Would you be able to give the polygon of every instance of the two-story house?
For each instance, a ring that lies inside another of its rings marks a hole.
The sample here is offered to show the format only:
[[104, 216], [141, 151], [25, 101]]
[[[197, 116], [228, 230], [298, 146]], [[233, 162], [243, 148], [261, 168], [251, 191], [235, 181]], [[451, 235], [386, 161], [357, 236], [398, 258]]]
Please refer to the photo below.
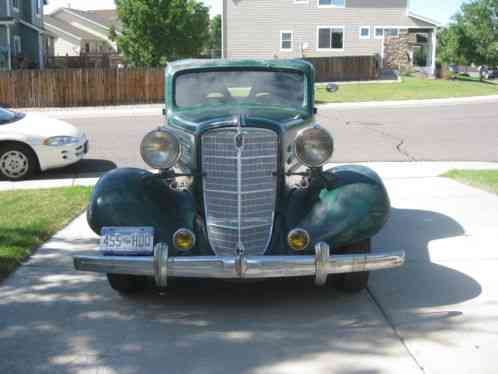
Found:
[[49, 15], [45, 15], [45, 28], [55, 36], [54, 45], [54, 56], [77, 56], [87, 54], [97, 55], [117, 53], [117, 46], [115, 42], [111, 40], [111, 30], [119, 34], [121, 26], [116, 9], [94, 10], [85, 11], [71, 8], [59, 8]]
[[34, 67], [43, 68], [44, 60], [44, 45], [43, 10], [46, 0], [0, 0], [0, 70], [9, 70], [16, 67], [25, 68], [32, 68]]
[[433, 75], [435, 67], [436, 37], [437, 22], [409, 12], [409, 0], [223, 0], [223, 52], [225, 58], [283, 58], [379, 55], [383, 67], [398, 70], [413, 63], [413, 53], [416, 48], [425, 48], [427, 58], [424, 70]]

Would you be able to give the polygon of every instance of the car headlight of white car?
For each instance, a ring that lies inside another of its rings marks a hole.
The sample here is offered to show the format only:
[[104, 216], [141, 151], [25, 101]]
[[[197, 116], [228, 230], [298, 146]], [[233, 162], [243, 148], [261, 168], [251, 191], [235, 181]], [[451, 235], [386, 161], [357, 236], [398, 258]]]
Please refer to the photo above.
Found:
[[64, 146], [73, 144], [77, 144], [80, 140], [79, 138], [70, 136], [54, 136], [56, 137], [51, 137], [47, 139], [44, 141], [44, 145], [51, 146]]

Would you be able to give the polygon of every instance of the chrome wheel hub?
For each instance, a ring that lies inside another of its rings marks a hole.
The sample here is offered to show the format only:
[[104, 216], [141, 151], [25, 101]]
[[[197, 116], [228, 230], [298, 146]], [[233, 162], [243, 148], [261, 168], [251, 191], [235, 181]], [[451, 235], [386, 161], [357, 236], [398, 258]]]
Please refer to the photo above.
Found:
[[24, 176], [28, 172], [29, 166], [29, 161], [26, 155], [19, 151], [14, 150], [4, 153], [0, 158], [0, 172], [6, 176], [10, 178], [18, 179]]

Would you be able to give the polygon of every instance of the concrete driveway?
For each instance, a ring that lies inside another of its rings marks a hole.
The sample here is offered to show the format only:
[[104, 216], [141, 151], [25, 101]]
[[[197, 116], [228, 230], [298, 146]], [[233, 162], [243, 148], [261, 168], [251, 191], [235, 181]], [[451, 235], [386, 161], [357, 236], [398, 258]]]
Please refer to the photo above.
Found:
[[368, 291], [353, 296], [340, 294], [329, 288], [316, 289], [309, 280], [285, 280], [251, 284], [235, 284], [211, 281], [179, 282], [163, 293], [153, 290], [139, 296], [124, 299], [109, 288], [103, 276], [72, 271], [70, 255], [89, 251], [98, 242], [87, 226], [84, 217], [80, 217], [37, 252], [30, 261], [0, 285], [0, 373], [286, 373], [342, 373], [346, 374], [405, 373], [497, 373], [498, 365], [494, 359], [498, 352], [498, 256], [493, 244], [497, 242], [498, 197], [436, 176], [440, 171], [419, 165], [374, 165], [384, 178], [392, 199], [393, 211], [388, 226], [374, 239], [374, 249], [406, 249], [409, 260], [404, 268], [373, 273]]

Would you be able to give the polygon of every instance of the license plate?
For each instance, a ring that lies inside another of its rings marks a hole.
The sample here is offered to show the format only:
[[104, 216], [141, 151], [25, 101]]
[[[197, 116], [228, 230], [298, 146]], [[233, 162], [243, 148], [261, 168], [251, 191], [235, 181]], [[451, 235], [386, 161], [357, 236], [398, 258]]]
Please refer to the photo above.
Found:
[[105, 227], [101, 229], [100, 250], [107, 253], [120, 252], [124, 252], [130, 254], [134, 254], [149, 253], [153, 252], [154, 229], [151, 227]]

